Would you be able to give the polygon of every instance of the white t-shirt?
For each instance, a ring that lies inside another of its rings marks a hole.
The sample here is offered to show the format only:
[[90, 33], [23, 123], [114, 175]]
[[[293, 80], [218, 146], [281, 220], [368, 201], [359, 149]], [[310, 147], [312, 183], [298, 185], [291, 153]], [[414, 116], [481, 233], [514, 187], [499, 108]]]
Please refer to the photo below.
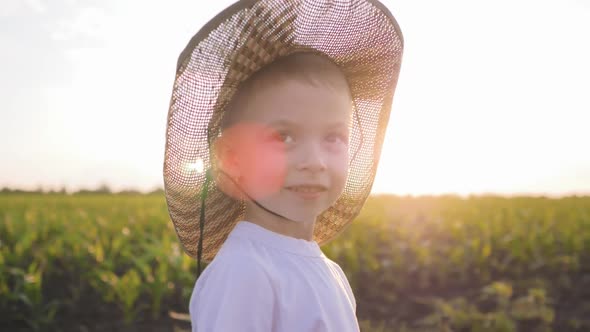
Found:
[[189, 308], [193, 332], [272, 331], [282, 332], [331, 331], [339, 332], [360, 331], [356, 315], [356, 302], [348, 281], [339, 265], [325, 256], [316, 242], [299, 239], [273, 232], [251, 222], [240, 221], [231, 232], [218, 253], [196, 282], [190, 301]]

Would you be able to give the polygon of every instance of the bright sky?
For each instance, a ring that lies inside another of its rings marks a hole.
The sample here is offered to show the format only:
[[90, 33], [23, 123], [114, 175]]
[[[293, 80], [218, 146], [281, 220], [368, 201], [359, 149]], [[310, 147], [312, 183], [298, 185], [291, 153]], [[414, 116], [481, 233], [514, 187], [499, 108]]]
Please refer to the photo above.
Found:
[[[574, 193], [590, 193], [590, 119], [590, 2], [583, 0], [503, 0], [485, 1], [453, 0], [388, 0], [384, 2], [398, 20], [406, 41], [403, 63], [381, 161], [373, 191], [401, 194], [479, 193], [560, 195]], [[227, 0], [124, 1], [110, 0], [1, 0], [0, 5], [0, 173], [0, 186], [55, 189], [65, 185], [71, 190], [90, 188], [106, 183], [116, 190], [131, 187], [146, 191], [163, 185], [162, 174], [166, 118], [177, 57], [188, 41], [206, 21], [232, 2]]]

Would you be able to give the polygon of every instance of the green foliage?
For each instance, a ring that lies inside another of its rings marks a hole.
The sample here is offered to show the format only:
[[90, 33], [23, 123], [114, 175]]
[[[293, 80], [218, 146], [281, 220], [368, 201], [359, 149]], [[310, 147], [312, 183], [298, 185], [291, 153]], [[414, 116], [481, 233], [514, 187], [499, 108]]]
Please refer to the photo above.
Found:
[[325, 247], [326, 254], [342, 265], [354, 288], [357, 299], [359, 318], [388, 322], [388, 328], [397, 331], [403, 328], [419, 331], [435, 330], [472, 331], [590, 331], [590, 299], [588, 269], [590, 263], [590, 197], [572, 197], [557, 199], [538, 197], [518, 197], [510, 198], [490, 196], [471, 197], [464, 199], [455, 196], [417, 197], [376, 196], [370, 198], [353, 224], [336, 240]]
[[551, 324], [554, 318], [554, 310], [546, 304], [547, 300], [543, 289], [528, 289], [528, 295], [514, 298], [511, 285], [503, 282], [495, 282], [481, 289], [478, 300], [467, 301], [465, 297], [459, 297], [449, 300], [434, 298], [431, 304], [434, 312], [420, 321], [420, 325], [435, 328], [445, 324], [449, 328], [478, 332], [490, 331], [497, 332], [511, 332], [518, 331], [518, 325], [523, 326], [522, 330], [528, 330], [523, 327], [534, 325], [536, 331], [551, 331]]
[[[590, 256], [590, 197], [573, 197], [558, 199], [523, 197], [508, 198], [489, 196], [462, 198], [452, 196], [418, 197], [375, 196], [370, 198], [358, 217], [341, 236], [323, 247], [324, 253], [342, 266], [355, 292], [359, 321], [362, 331], [397, 331], [416, 332], [439, 331], [590, 331]], [[81, 195], [0, 194], [0, 327], [22, 324], [33, 330], [50, 330], [57, 322], [86, 316], [130, 323], [150, 318], [156, 320], [166, 316], [169, 311], [186, 312], [196, 276], [196, 262], [181, 252], [162, 194], [144, 195], [100, 195], [96, 193]]]
[[151, 195], [0, 195], [0, 326], [21, 321], [36, 329], [45, 330], [52, 326], [60, 319], [64, 321], [77, 316], [97, 317], [97, 312], [116, 320], [128, 323], [140, 320], [144, 311], [148, 311], [153, 319], [161, 318], [168, 310], [185, 311], [196, 276], [196, 264], [188, 257], [180, 252], [173, 227], [168, 218], [166, 206], [162, 196]]

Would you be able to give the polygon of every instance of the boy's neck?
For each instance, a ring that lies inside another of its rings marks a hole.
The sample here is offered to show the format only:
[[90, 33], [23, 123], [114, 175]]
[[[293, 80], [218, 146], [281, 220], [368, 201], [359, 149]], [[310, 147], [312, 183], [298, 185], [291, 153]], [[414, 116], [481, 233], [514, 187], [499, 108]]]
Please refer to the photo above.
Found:
[[256, 224], [268, 230], [287, 236], [308, 241], [313, 241], [313, 234], [315, 223], [315, 218], [314, 220], [302, 222], [298, 221], [289, 221], [270, 214], [263, 211], [254, 211], [247, 209], [246, 210], [244, 219], [249, 222]]

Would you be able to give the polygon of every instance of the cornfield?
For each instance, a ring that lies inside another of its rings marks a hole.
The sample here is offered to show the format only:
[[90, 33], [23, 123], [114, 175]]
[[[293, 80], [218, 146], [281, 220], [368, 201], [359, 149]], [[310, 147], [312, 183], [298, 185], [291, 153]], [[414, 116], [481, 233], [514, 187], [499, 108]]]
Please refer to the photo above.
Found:
[[[466, 198], [451, 196], [424, 196], [420, 197], [372, 196], [351, 226], [337, 239], [322, 248], [326, 255], [339, 263], [349, 278], [357, 299], [357, 315], [363, 331], [590, 331], [590, 197], [569, 197], [565, 198], [477, 196]], [[1, 194], [0, 199], [0, 330], [129, 331], [158, 331], [189, 330], [190, 323], [172, 319], [188, 312], [188, 303], [196, 277], [196, 262], [181, 251], [162, 195], [68, 194]]]

